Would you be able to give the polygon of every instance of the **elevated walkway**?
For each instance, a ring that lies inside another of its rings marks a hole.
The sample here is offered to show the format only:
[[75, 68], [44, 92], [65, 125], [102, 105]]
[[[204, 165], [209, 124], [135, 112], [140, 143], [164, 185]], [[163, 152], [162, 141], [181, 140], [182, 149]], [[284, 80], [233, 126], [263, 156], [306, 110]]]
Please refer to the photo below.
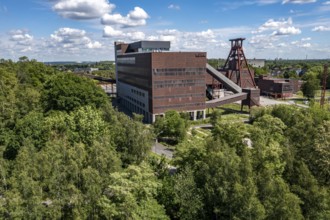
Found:
[[218, 106], [235, 102], [247, 99], [249, 94], [242, 92], [242, 88], [240, 87], [224, 75], [208, 64], [206, 64], [206, 67], [207, 73], [214, 77], [217, 80], [223, 84], [226, 88], [234, 93], [235, 94], [230, 95], [217, 99], [206, 101], [206, 107], [209, 108], [213, 108]]
[[206, 108], [215, 108], [215, 107], [231, 103], [238, 101], [244, 100], [247, 99], [248, 95], [247, 93], [237, 93], [235, 94], [226, 96], [218, 99], [214, 99], [212, 100], [206, 101]]
[[217, 80], [223, 84], [229, 90], [235, 93], [240, 93], [242, 92], [242, 88], [240, 87], [224, 75], [218, 71], [210, 65], [207, 62], [206, 67], [207, 73], [208, 73], [212, 76]]

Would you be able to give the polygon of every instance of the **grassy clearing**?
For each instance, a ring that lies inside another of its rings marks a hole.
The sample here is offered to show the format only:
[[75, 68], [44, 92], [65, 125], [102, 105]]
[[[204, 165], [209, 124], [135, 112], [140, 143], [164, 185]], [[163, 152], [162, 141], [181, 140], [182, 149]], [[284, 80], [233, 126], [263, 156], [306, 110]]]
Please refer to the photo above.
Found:
[[211, 130], [200, 128], [192, 128], [188, 134], [192, 136], [197, 137], [199, 139], [204, 139], [211, 135]]

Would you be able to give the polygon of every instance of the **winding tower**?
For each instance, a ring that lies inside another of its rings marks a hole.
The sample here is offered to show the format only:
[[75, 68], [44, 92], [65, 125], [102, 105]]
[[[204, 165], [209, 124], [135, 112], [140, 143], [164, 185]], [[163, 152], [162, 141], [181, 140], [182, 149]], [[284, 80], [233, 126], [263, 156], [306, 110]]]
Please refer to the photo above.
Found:
[[254, 74], [250, 69], [247, 62], [243, 49], [243, 42], [246, 38], [238, 38], [234, 39], [230, 39], [231, 43], [231, 49], [227, 59], [223, 67], [220, 71], [225, 72], [226, 76], [227, 77], [242, 88], [256, 88], [256, 84], [254, 78]]

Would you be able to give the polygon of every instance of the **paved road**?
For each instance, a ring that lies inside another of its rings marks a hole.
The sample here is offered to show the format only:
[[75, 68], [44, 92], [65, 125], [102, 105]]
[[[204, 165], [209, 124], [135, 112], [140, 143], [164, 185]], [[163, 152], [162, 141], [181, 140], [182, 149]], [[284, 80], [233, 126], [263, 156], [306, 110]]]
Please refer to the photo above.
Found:
[[270, 99], [266, 97], [262, 96], [260, 96], [260, 105], [263, 106], [277, 105], [281, 104], [292, 105], [298, 106], [304, 108], [309, 108], [309, 106], [295, 103], [295, 102], [276, 100], [277, 99]]
[[195, 125], [190, 128], [192, 129], [203, 128], [208, 129], [206, 128], [210, 128], [214, 127], [210, 124], [201, 124], [199, 125]]
[[173, 150], [169, 149], [165, 146], [157, 142], [155, 142], [152, 148], [152, 152], [153, 152], [159, 155], [164, 155], [166, 158], [171, 159], [173, 158]]
[[263, 106], [277, 105], [281, 104], [285, 104], [289, 105], [290, 103], [287, 102], [274, 99], [270, 99], [266, 97], [262, 96], [260, 96], [260, 105]]

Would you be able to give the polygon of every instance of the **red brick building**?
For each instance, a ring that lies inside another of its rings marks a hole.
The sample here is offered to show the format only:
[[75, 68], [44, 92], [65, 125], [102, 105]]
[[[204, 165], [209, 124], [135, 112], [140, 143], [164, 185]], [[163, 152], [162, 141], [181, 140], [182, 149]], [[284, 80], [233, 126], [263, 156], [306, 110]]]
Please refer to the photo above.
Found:
[[272, 78], [264, 76], [260, 76], [260, 77], [255, 79], [256, 83], [258, 86], [261, 92], [261, 94], [271, 96], [275, 98], [284, 98], [291, 97], [292, 95], [300, 90], [302, 83], [302, 81], [297, 79], [290, 79], [276, 78]]
[[176, 110], [182, 112], [189, 112], [193, 119], [205, 117], [205, 112], [206, 60], [206, 52], [169, 52], [170, 42], [164, 41], [141, 41], [130, 44], [120, 43], [115, 43], [116, 80], [117, 86], [117, 95], [121, 103], [131, 111], [143, 115], [146, 122], [154, 122], [157, 115], [162, 115], [169, 110]]

